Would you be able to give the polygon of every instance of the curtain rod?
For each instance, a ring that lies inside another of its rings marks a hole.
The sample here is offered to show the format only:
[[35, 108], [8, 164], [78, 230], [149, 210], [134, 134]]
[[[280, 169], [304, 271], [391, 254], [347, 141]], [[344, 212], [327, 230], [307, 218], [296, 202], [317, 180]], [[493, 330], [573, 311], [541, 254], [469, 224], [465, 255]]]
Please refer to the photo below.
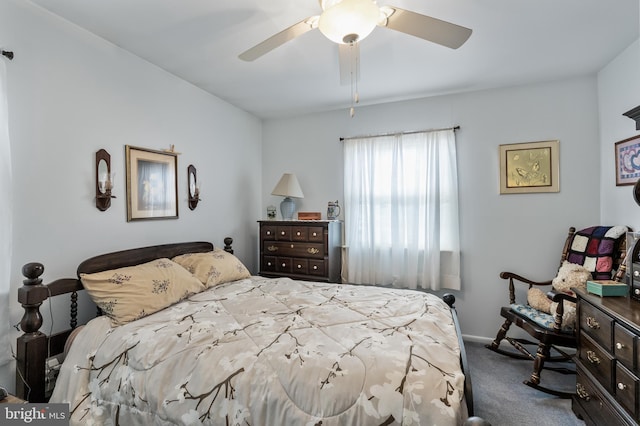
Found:
[[3, 50], [2, 49], [1, 54], [6, 57], [10, 60], [12, 60], [14, 56], [14, 53], [11, 51], [7, 51]]
[[455, 131], [460, 129], [459, 125], [453, 127], [432, 129], [423, 130], [415, 131], [397, 132], [383, 133], [385, 134], [367, 135], [347, 137], [340, 137], [340, 141], [363, 138], [372, 138], [388, 136], [396, 135], [400, 135], [421, 133], [439, 131], [447, 130], [451, 130]]

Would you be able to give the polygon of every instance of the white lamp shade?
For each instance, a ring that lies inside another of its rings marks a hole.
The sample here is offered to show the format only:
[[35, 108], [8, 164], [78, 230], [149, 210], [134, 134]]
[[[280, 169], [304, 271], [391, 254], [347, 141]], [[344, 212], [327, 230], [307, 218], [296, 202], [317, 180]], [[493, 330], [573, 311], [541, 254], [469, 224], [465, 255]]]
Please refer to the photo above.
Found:
[[328, 7], [320, 16], [318, 23], [319, 29], [326, 37], [335, 42], [341, 44], [346, 44], [357, 41], [360, 41], [369, 35], [376, 26], [380, 16], [380, 8], [371, 0], [343, 0], [338, 3], [333, 2], [329, 2]]
[[285, 173], [281, 178], [273, 190], [271, 194], [279, 196], [299, 198], [304, 198], [304, 195], [302, 191], [296, 176], [291, 173]]

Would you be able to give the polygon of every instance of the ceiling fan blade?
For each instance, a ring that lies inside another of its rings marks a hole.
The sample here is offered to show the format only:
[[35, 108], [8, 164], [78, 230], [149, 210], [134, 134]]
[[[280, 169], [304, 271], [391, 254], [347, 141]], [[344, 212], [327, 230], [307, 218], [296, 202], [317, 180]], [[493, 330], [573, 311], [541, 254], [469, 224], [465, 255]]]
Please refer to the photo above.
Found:
[[260, 57], [274, 49], [295, 38], [317, 27], [317, 17], [310, 17], [297, 23], [276, 34], [253, 47], [240, 54], [239, 58], [246, 61], [252, 61]]
[[388, 28], [411, 35], [454, 49], [456, 49], [466, 42], [472, 33], [471, 29], [431, 17], [406, 10], [393, 6], [385, 6], [385, 8], [393, 10], [393, 13], [386, 20], [379, 24]]
[[360, 68], [359, 63], [360, 59], [359, 46], [357, 42], [351, 45], [347, 44], [338, 44], [338, 54], [340, 73], [340, 85], [349, 85], [359, 80], [360, 76]]

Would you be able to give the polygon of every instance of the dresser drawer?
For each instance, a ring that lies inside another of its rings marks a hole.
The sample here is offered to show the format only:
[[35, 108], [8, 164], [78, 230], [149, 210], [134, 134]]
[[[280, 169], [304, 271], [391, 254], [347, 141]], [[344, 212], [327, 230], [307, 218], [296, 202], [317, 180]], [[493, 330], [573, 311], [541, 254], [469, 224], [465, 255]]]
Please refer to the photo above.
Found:
[[299, 243], [291, 241], [292, 242], [270, 241], [265, 241], [263, 251], [270, 255], [313, 258], [322, 258], [325, 256], [324, 249], [324, 245], [315, 243]]
[[319, 276], [325, 276], [327, 273], [327, 265], [325, 261], [321, 260], [309, 259], [309, 273], [310, 275]]
[[291, 258], [283, 257], [277, 257], [276, 262], [276, 271], [278, 272], [291, 273], [293, 270], [293, 261]]
[[261, 240], [275, 240], [276, 236], [277, 228], [276, 226], [262, 225], [260, 231], [261, 229], [261, 234], [260, 236]]
[[612, 406], [602, 392], [593, 383], [587, 372], [583, 370], [581, 365], [577, 362], [576, 393], [573, 403], [579, 405], [582, 410], [578, 410], [574, 407], [574, 412], [581, 412], [589, 416], [589, 419], [585, 419], [586, 425], [605, 425], [609, 426], [620, 425], [629, 425]]
[[290, 241], [292, 236], [292, 228], [289, 226], [278, 226], [276, 229], [276, 239], [279, 240]]
[[311, 227], [308, 227], [308, 241], [311, 242], [316, 242], [323, 243], [324, 241], [324, 228], [322, 227], [317, 227], [313, 226], [313, 227], [309, 226]]
[[614, 384], [615, 382], [615, 398], [632, 416], [636, 417], [637, 409], [637, 404], [639, 381], [638, 377], [622, 365], [617, 363], [616, 367]]
[[612, 356], [596, 343], [596, 342], [583, 332], [581, 332], [580, 349], [579, 347], [578, 356], [583, 364], [596, 378], [607, 391], [612, 392], [612, 369], [613, 361]]
[[304, 242], [308, 241], [308, 231], [309, 231], [308, 227], [300, 226], [293, 226], [295, 227], [291, 227], [291, 240], [294, 241], [300, 241]]
[[634, 359], [635, 335], [626, 328], [616, 323], [614, 327], [614, 333], [613, 346], [614, 354], [618, 361], [625, 365], [628, 369], [633, 370], [634, 366]]
[[612, 352], [612, 335], [613, 319], [609, 316], [589, 303], [583, 302], [580, 306], [580, 324], [579, 326], [582, 332], [585, 333], [591, 337], [607, 351]]
[[275, 272], [276, 270], [276, 266], [277, 258], [274, 256], [263, 256], [261, 264], [261, 270], [265, 272]]
[[292, 261], [292, 272], [296, 274], [308, 274], [309, 270], [309, 263], [308, 259], [293, 258]]

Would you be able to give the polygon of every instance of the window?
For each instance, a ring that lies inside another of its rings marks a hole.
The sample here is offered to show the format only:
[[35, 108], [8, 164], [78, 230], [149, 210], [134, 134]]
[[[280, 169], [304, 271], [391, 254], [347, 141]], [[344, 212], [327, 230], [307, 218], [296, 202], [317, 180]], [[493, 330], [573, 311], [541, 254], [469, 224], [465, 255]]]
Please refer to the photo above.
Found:
[[458, 200], [455, 134], [453, 130], [437, 131], [348, 139], [344, 143], [345, 234], [347, 249], [345, 263], [346, 280], [353, 283], [390, 285], [406, 288], [419, 288], [435, 290], [442, 288], [460, 289]]

